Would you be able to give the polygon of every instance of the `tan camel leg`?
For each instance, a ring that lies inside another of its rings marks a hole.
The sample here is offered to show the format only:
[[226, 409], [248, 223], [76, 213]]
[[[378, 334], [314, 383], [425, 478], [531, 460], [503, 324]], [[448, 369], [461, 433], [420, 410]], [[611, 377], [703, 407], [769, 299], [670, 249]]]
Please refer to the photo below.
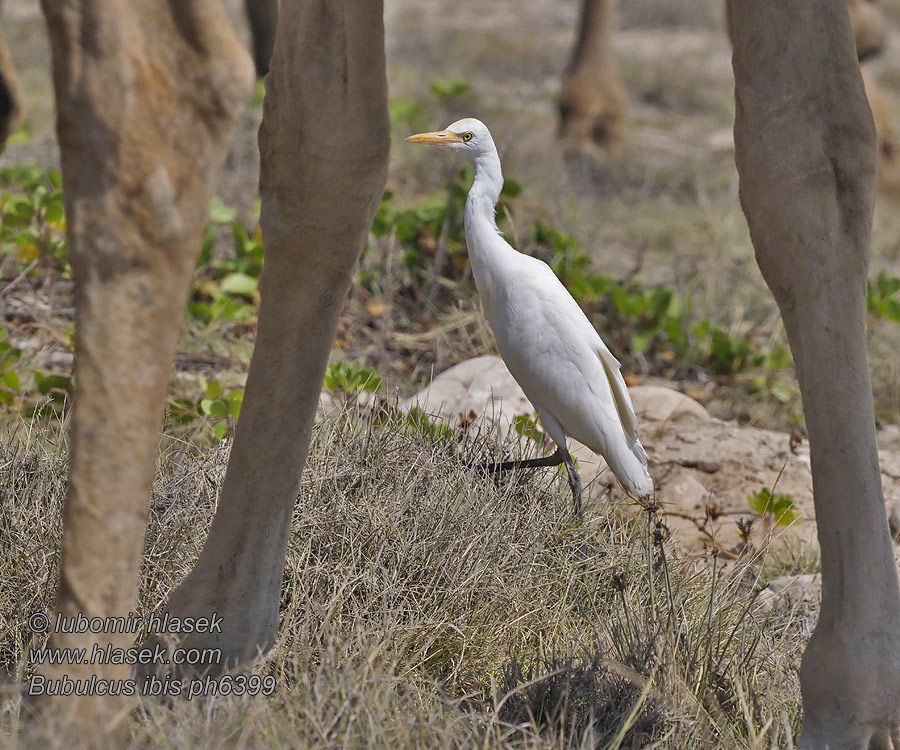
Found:
[[617, 0], [582, 0], [580, 20], [572, 58], [562, 78], [558, 106], [560, 115], [559, 138], [569, 149], [580, 150], [594, 146], [621, 146], [625, 144], [624, 121], [627, 97], [620, 75], [613, 42]]
[[876, 127], [878, 152], [877, 181], [879, 189], [894, 192], [900, 191], [900, 143], [894, 124], [894, 118], [891, 105], [871, 68], [866, 63], [861, 68], [867, 96]]
[[[76, 397], [72, 419], [70, 477], [65, 509], [57, 614], [69, 618], [81, 613], [88, 617], [123, 616], [135, 607], [146, 517], [164, 405], [178, 329], [215, 178], [226, 153], [252, 81], [252, 66], [217, 0], [176, 3], [157, 0], [42, 0], [50, 36], [70, 254], [76, 286]], [[55, 699], [54, 714], [68, 712], [74, 724], [72, 746], [101, 742], [113, 715], [128, 699], [95, 697]], [[125, 679], [131, 675], [128, 665], [68, 664], [42, 670], [47, 677]], [[132, 646], [130, 634], [54, 634], [50, 644], [55, 647]]]
[[0, 32], [0, 151], [2, 151], [8, 137], [20, 124], [22, 113], [21, 95], [18, 78], [15, 70], [2, 32]]
[[848, 0], [848, 8], [856, 46], [858, 59], [862, 62], [872, 56], [878, 55], [882, 50], [886, 41], [887, 24], [883, 12], [878, 4], [873, 0]]
[[340, 0], [283, 0], [260, 132], [262, 225], [266, 249], [258, 336], [232, 452], [210, 535], [194, 570], [173, 594], [166, 609], [178, 616], [203, 616], [216, 611], [222, 618], [223, 634], [212, 644], [201, 637], [187, 642], [223, 648], [224, 661], [245, 661], [273, 644], [276, 634], [287, 539], [327, 361], [356, 260], [363, 247], [386, 180], [389, 139], [383, 35], [382, 3]]
[[[876, 127], [878, 152], [877, 183], [880, 190], [897, 191], [900, 187], [900, 148], [894, 126], [891, 107], [873, 72], [868, 65], [862, 65], [862, 72], [867, 96]], [[873, 0], [849, 0], [848, 7], [858, 58], [862, 62], [878, 56], [882, 51], [886, 41], [887, 23], [880, 6]]]
[[728, 0], [736, 89], [735, 140], [741, 199], [760, 267], [782, 312], [794, 356], [809, 433], [818, 534], [822, 553], [823, 597], [820, 620], [803, 659], [801, 674], [804, 720], [800, 748], [862, 749], [889, 748], [900, 718], [900, 595], [883, 501], [875, 439], [871, 386], [867, 367], [865, 290], [875, 174], [875, 133], [859, 70], [845, 0], [789, 1]]
[[263, 77], [269, 72], [269, 65], [274, 45], [279, 9], [279, 0], [244, 0], [252, 36], [253, 56], [257, 77]]

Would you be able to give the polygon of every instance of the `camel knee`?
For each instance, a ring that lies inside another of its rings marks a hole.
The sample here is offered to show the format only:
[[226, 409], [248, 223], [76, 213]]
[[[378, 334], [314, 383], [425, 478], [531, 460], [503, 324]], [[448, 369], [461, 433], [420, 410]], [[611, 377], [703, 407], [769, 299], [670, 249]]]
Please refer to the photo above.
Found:
[[579, 148], [586, 144], [594, 144], [600, 146], [618, 146], [625, 142], [624, 125], [627, 98], [624, 88], [616, 75], [604, 72], [601, 78], [578, 75], [570, 75], [564, 80], [558, 100], [559, 124], [558, 139]]
[[621, 145], [624, 141], [624, 129], [623, 124], [627, 98], [619, 73], [612, 37], [616, 22], [616, 0], [582, 0], [580, 19], [571, 60], [563, 76], [558, 104], [560, 118], [558, 138], [576, 151], [592, 145], [611, 146]]
[[850, 19], [857, 51], [858, 59], [862, 61], [881, 52], [886, 41], [886, 25], [883, 12], [878, 4], [873, 0], [849, 0], [848, 5]]
[[257, 77], [261, 78], [267, 75], [274, 45], [279, 8], [279, 0], [246, 0], [245, 6], [249, 23], [251, 29], [253, 56]]
[[22, 115], [21, 94], [17, 75], [10, 56], [2, 33], [0, 33], [0, 150], [1, 152], [8, 137], [19, 125]]

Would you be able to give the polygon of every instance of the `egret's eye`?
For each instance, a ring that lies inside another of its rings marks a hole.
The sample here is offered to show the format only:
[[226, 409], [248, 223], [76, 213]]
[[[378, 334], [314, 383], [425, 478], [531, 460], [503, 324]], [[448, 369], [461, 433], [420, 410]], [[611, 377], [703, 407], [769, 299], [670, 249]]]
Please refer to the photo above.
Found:
[[471, 141], [474, 136], [472, 132], [468, 131], [462, 134], [462, 140], [466, 142]]

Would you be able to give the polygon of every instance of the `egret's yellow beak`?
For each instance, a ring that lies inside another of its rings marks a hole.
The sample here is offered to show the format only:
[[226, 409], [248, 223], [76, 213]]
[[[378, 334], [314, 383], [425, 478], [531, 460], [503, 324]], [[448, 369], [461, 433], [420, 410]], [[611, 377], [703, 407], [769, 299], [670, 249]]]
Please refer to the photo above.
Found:
[[447, 146], [454, 143], [459, 143], [464, 142], [459, 135], [447, 130], [433, 132], [416, 134], [409, 136], [406, 140], [413, 143], [419, 143], [429, 145]]

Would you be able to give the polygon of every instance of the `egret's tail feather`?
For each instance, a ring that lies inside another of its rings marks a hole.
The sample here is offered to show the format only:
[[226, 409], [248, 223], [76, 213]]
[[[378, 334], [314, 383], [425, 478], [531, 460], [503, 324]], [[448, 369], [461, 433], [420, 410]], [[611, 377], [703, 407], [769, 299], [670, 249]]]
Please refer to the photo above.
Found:
[[630, 445], [631, 451], [627, 453], [623, 451], [617, 455], [607, 459], [613, 472], [629, 493], [639, 498], [647, 497], [654, 492], [654, 484], [648, 468], [648, 456], [639, 440], [635, 439]]

